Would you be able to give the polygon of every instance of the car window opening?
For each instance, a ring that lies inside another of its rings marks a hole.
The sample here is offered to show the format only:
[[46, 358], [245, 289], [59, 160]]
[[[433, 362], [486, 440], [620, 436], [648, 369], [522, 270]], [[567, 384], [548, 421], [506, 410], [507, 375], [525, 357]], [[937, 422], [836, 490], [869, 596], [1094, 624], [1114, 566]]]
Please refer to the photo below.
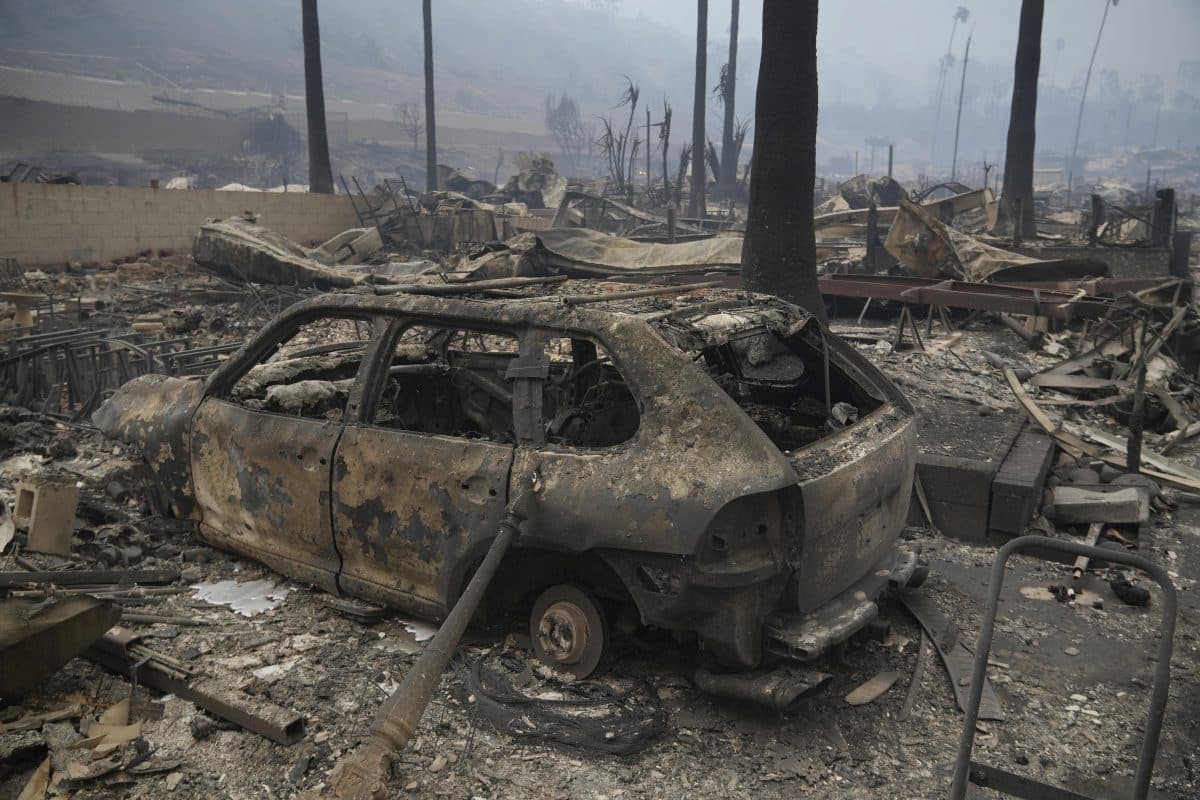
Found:
[[510, 335], [467, 330], [444, 329], [413, 325], [405, 329], [395, 348], [373, 424], [406, 431], [506, 442], [515, 442], [513, 415], [513, 380], [507, 376], [508, 366], [519, 354], [518, 340]]
[[546, 440], [551, 443], [584, 448], [600, 448], [616, 446], [632, 438], [640, 426], [640, 413], [632, 393], [606, 350], [601, 346], [587, 339], [562, 337], [549, 340], [546, 349], [549, 360], [549, 374], [543, 385], [543, 414], [545, 421]]
[[225, 398], [252, 410], [340, 422], [343, 418], [348, 397], [371, 336], [372, 328], [370, 322], [358, 319], [322, 318], [300, 325], [291, 336], [278, 343], [270, 356], [250, 369], [233, 386]]
[[819, 334], [806, 335], [802, 332], [785, 338], [761, 328], [731, 338], [723, 343], [703, 348], [697, 356], [709, 375], [751, 418], [782, 451], [799, 449], [851, 424], [879, 406], [882, 402], [867, 394], [827, 358]]

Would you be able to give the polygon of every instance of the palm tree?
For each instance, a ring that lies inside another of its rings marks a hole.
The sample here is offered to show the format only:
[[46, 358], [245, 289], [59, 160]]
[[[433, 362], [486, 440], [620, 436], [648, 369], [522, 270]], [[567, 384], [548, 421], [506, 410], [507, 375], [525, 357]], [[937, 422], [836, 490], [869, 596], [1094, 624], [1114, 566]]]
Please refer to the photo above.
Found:
[[814, 190], [818, 96], [816, 45], [818, 1], [763, 0], [762, 50], [757, 91], [748, 212], [742, 258], [741, 287], [772, 294], [801, 305], [823, 321], [826, 313], [817, 282], [812, 196]]
[[692, 172], [688, 212], [690, 217], [703, 217], [705, 213], [705, 188], [706, 178], [705, 155], [705, 117], [707, 25], [708, 0], [697, 0], [698, 5], [697, 26], [697, 49], [696, 53], [692, 148]]
[[1041, 55], [1041, 41], [1045, 0], [1022, 0], [1014, 73], [1014, 83], [1007, 140], [1002, 192], [995, 232], [1001, 233], [1009, 230], [1016, 220], [1016, 212], [1019, 204], [1020, 214], [1019, 230], [1024, 237], [1036, 236], [1033, 202], [1033, 185], [1038, 79]]
[[732, 195], [737, 179], [737, 167], [734, 143], [736, 78], [740, 0], [731, 0], [731, 14], [729, 52], [728, 60], [722, 73], [719, 89], [724, 113], [722, 143], [718, 181], [721, 193], [727, 197]]
[[320, 38], [317, 7], [317, 0], [302, 0], [302, 34], [304, 55], [306, 110], [308, 133], [309, 165], [309, 192], [330, 194], [334, 192], [327, 134], [320, 50]]
[[425, 87], [426, 147], [426, 191], [433, 191], [438, 188], [437, 171], [437, 156], [434, 85], [432, 24], [431, 13], [431, 0], [423, 0], [424, 67]]

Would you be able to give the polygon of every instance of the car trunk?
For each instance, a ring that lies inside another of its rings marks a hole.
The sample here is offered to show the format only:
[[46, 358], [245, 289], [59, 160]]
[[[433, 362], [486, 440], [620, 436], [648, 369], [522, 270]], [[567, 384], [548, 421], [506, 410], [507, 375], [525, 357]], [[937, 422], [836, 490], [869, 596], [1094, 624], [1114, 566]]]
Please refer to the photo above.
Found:
[[810, 321], [785, 327], [775, 324], [729, 332], [702, 348], [696, 357], [716, 383], [729, 394], [792, 463], [798, 474], [798, 490], [785, 493], [789, 561], [795, 572], [786, 604], [804, 612], [817, 608], [873, 570], [890, 567], [895, 543], [906, 515], [915, 459], [915, 446], [911, 408], [894, 387], [857, 352]]

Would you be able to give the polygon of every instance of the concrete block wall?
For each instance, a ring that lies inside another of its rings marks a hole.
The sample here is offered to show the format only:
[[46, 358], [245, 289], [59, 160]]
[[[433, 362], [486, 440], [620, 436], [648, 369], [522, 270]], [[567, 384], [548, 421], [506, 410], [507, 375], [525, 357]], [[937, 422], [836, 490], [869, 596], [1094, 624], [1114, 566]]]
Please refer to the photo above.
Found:
[[124, 258], [146, 250], [190, 251], [199, 226], [212, 217], [224, 218], [248, 211], [258, 213], [260, 223], [302, 243], [322, 241], [359, 224], [348, 196], [295, 193], [224, 192], [201, 190], [173, 190], [136, 187], [29, 184], [0, 184], [0, 256], [15, 257], [23, 267], [62, 264], [72, 260], [84, 263], [109, 261]]
[[1015, 248], [1017, 252], [1044, 259], [1083, 258], [1096, 259], [1107, 263], [1110, 276], [1129, 278], [1168, 278], [1171, 273], [1172, 253], [1169, 247], [1094, 247], [1042, 245], [1038, 244]]

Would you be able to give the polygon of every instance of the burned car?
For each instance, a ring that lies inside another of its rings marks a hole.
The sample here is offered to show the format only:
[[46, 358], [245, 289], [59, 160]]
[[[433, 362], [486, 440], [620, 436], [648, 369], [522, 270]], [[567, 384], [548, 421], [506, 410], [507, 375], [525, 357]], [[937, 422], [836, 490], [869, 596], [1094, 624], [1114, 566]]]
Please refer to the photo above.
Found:
[[880, 592], [918, 573], [915, 555], [898, 546], [915, 470], [915, 423], [911, 405], [880, 372], [801, 309], [775, 298], [721, 289], [651, 288], [572, 281], [496, 292], [456, 287], [460, 295], [342, 293], [321, 296], [289, 307], [205, 380], [147, 376], [124, 385], [94, 416], [101, 430], [138, 448], [153, 470], [173, 514], [194, 521], [202, 538], [313, 586], [443, 620], [490, 544], [520, 481], [534, 475], [539, 490], [483, 606], [492, 612], [529, 612], [532, 645], [544, 663], [580, 677], [594, 671], [609, 635], [608, 618], [688, 634], [726, 670], [751, 670], [767, 659], [813, 660], [875, 619]]

